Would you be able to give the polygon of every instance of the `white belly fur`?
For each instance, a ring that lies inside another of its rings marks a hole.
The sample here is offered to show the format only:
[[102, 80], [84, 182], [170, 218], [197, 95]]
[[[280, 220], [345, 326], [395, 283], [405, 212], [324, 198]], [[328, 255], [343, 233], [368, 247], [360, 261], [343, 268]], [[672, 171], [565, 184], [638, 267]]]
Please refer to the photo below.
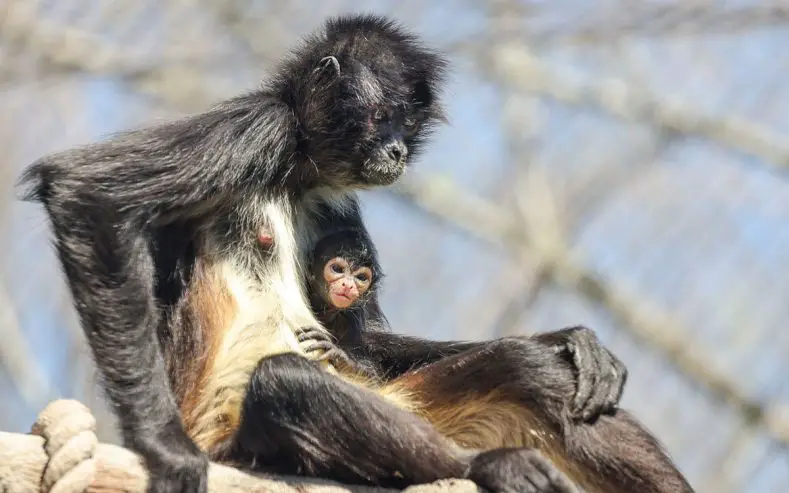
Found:
[[247, 255], [218, 255], [217, 267], [236, 305], [236, 311], [230, 326], [225, 329], [223, 338], [200, 396], [192, 437], [205, 443], [219, 422], [232, 423], [236, 420], [253, 371], [263, 357], [284, 353], [304, 354], [293, 331], [301, 327], [323, 327], [314, 315], [304, 292], [299, 253], [310, 247], [315, 238], [309, 238], [311, 220], [307, 211], [299, 214], [299, 218], [292, 217], [284, 199], [277, 201], [261, 201], [252, 213], [259, 224], [266, 224], [275, 238], [273, 256], [264, 262], [261, 258]]
[[266, 264], [247, 262], [233, 257], [222, 260], [220, 270], [238, 308], [230, 328], [226, 332], [215, 365], [217, 372], [231, 371], [246, 384], [253, 369], [262, 357], [289, 352], [304, 354], [294, 334], [294, 330], [301, 327], [322, 327], [311, 310], [302, 285], [303, 274], [300, 266], [298, 238], [293, 226], [294, 220], [287, 212], [285, 205], [278, 202], [264, 202], [259, 209], [275, 239], [273, 257]]

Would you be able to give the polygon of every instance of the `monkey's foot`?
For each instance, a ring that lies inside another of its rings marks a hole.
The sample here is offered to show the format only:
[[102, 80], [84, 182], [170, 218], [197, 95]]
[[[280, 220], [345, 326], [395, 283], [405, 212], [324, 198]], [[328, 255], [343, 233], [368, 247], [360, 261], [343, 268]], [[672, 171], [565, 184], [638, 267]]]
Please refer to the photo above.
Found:
[[467, 477], [479, 485], [495, 493], [579, 493], [579, 491], [568, 478], [547, 459], [536, 450], [523, 448], [519, 449], [509, 448], [503, 448], [481, 453], [472, 460]]

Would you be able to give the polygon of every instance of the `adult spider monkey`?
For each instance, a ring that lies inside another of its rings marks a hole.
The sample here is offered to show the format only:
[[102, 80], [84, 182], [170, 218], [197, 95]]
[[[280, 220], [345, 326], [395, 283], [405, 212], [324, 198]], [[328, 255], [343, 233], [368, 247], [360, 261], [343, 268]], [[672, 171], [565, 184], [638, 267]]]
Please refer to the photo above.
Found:
[[[142, 455], [150, 474], [149, 489], [153, 492], [205, 493], [208, 457], [249, 464], [253, 462], [267, 470], [325, 476], [348, 481], [395, 486], [465, 476], [494, 491], [575, 491], [569, 481], [535, 451], [522, 448], [479, 452], [460, 450], [422, 419], [365, 388], [329, 373], [324, 365], [306, 359], [294, 331], [319, 325], [304, 294], [300, 264], [333, 220], [363, 229], [354, 190], [388, 185], [400, 177], [441, 115], [437, 92], [445, 64], [441, 57], [389, 20], [374, 16], [351, 16], [331, 20], [299, 48], [261, 88], [218, 104], [202, 114], [114, 136], [106, 141], [49, 155], [32, 164], [23, 177], [28, 199], [43, 202], [52, 226], [58, 255], [107, 394], [119, 417], [124, 444]], [[392, 369], [430, 358], [434, 350], [422, 344], [387, 349], [387, 339], [367, 341]], [[265, 224], [276, 240], [271, 249], [260, 249], [256, 232]], [[554, 364], [541, 353], [552, 353], [551, 344], [531, 345], [536, 363]], [[499, 346], [502, 351], [522, 354], [521, 344]], [[441, 352], [453, 352], [462, 345], [439, 346]], [[389, 365], [403, 351], [402, 362]]]
[[[592, 332], [579, 327], [525, 338], [476, 343], [438, 343], [390, 334], [378, 302], [378, 290], [383, 275], [372, 240], [365, 229], [339, 229], [318, 241], [309, 262], [306, 281], [311, 304], [323, 326], [328, 329], [336, 343], [322, 330], [303, 330], [298, 337], [308, 351], [322, 350], [325, 356], [338, 362], [337, 367], [357, 374], [381, 395], [395, 395], [406, 401], [399, 404], [428, 419], [440, 432], [462, 447], [482, 450], [500, 447], [539, 447], [567, 473], [590, 492], [688, 492], [692, 489], [654, 437], [625, 411], [612, 409], [621, 391], [616, 382], [586, 386], [590, 390], [576, 391], [577, 420], [570, 419], [565, 407], [576, 385], [570, 358], [592, 358], [592, 363], [576, 362], [577, 368], [593, 377], [602, 375], [602, 369], [625, 370], [617, 363], [604, 362], [613, 357], [597, 343]], [[545, 349], [551, 342], [577, 344], [558, 355]], [[614, 411], [587, 424], [589, 417], [601, 411]]]

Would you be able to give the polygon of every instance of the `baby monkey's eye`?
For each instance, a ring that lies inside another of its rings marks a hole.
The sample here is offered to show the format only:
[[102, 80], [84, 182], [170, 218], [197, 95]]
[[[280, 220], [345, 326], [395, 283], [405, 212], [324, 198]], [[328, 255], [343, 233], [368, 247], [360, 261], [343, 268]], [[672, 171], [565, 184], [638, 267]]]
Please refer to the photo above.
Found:
[[363, 267], [353, 272], [353, 274], [358, 282], [362, 284], [360, 287], [366, 289], [370, 283], [372, 279], [372, 273], [370, 269], [366, 267]]
[[336, 273], [340, 274], [343, 273], [343, 267], [338, 263], [333, 263], [331, 266], [331, 270]]

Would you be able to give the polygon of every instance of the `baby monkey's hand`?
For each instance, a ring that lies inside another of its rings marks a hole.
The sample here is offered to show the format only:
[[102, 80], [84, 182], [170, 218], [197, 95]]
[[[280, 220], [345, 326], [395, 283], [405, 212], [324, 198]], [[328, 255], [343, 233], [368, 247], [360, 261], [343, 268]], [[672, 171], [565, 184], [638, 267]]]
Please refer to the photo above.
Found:
[[336, 368], [359, 373], [363, 372], [363, 368], [333, 341], [331, 336], [328, 332], [317, 327], [303, 327], [296, 330], [295, 334], [299, 343], [309, 359], [316, 361], [326, 361]]

